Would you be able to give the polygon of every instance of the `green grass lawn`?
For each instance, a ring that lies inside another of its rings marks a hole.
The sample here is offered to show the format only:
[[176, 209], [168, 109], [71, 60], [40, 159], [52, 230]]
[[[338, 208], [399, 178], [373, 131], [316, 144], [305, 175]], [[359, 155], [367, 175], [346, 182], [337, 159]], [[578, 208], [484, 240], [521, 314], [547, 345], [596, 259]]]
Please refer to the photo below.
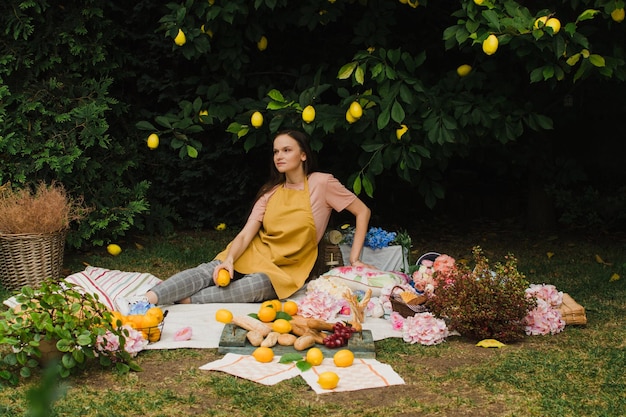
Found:
[[[552, 284], [571, 295], [587, 309], [587, 326], [567, 326], [563, 332], [553, 336], [533, 336], [499, 349], [485, 349], [474, 346], [475, 342], [459, 337], [450, 337], [446, 342], [436, 346], [410, 345], [399, 339], [387, 339], [376, 343], [377, 359], [392, 366], [405, 380], [405, 385], [357, 392], [316, 395], [300, 377], [268, 387], [218, 372], [199, 371], [198, 367], [221, 357], [215, 349], [194, 350], [142, 351], [137, 359], [144, 371], [121, 375], [94, 366], [62, 382], [65, 387], [48, 416], [174, 416], [195, 415], [218, 416], [483, 416], [626, 416], [626, 319], [626, 240], [619, 236], [584, 236], [548, 235], [530, 236], [521, 232], [489, 228], [442, 233], [440, 229], [413, 233], [413, 257], [432, 249], [459, 259], [470, 258], [472, 246], [480, 245], [491, 262], [500, 261], [505, 254], [512, 253], [519, 261], [518, 266], [530, 282]], [[229, 232], [181, 233], [163, 238], [134, 237], [120, 243], [124, 251], [117, 257], [109, 256], [103, 248], [88, 253], [68, 252], [66, 262], [67, 273], [82, 270], [86, 264], [120, 270], [150, 272], [163, 280], [180, 270], [210, 259], [233, 237]], [[56, 386], [42, 377], [36, 377], [16, 387], [0, 387], [0, 415], [10, 417], [27, 415], [30, 393], [41, 400], [47, 391], [42, 386]], [[611, 281], [613, 274], [621, 276]]]

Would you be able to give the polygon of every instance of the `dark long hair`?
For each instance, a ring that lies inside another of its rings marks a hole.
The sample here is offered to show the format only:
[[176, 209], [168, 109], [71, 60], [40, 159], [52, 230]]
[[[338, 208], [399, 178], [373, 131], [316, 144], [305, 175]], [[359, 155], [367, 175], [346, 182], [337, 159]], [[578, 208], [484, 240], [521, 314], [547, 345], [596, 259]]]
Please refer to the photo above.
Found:
[[[316, 156], [310, 147], [308, 134], [295, 130], [284, 130], [277, 133], [272, 141], [272, 144], [277, 137], [281, 135], [287, 135], [296, 141], [301, 151], [305, 152], [306, 159], [303, 163], [304, 174], [308, 177], [312, 173], [317, 171], [317, 163]], [[254, 201], [256, 202], [261, 196], [276, 186], [285, 182], [286, 181], [285, 174], [278, 171], [274, 163], [272, 158], [270, 162], [270, 175], [268, 180], [260, 189]]]

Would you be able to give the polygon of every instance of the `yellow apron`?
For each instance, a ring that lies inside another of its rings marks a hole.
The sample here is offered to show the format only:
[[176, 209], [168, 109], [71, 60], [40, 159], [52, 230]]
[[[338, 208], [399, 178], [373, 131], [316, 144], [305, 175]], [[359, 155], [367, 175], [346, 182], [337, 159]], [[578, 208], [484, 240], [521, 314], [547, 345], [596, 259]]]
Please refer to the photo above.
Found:
[[[250, 244], [234, 263], [234, 269], [243, 274], [262, 272], [268, 275], [276, 293], [280, 299], [289, 297], [303, 286], [311, 271], [317, 258], [317, 244], [316, 229], [312, 213], [308, 186], [308, 182], [305, 178], [304, 190], [287, 189], [282, 184], [269, 199], [267, 205], [261, 228]], [[224, 260], [229, 247], [217, 255], [215, 259]]]

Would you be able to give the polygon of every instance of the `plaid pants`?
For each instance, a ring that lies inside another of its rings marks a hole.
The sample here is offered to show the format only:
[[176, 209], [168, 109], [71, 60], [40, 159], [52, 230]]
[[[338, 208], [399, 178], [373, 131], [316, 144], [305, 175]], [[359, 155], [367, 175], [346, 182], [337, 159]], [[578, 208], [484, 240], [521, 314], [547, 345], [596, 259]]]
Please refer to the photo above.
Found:
[[259, 302], [277, 298], [275, 291], [268, 276], [261, 272], [244, 275], [236, 273], [230, 284], [226, 287], [217, 287], [213, 280], [213, 271], [221, 261], [214, 260], [193, 268], [182, 271], [159, 283], [159, 284], [151, 289], [158, 297], [158, 304], [172, 304], [191, 296], [191, 302], [195, 304], [210, 303], [240, 303]]

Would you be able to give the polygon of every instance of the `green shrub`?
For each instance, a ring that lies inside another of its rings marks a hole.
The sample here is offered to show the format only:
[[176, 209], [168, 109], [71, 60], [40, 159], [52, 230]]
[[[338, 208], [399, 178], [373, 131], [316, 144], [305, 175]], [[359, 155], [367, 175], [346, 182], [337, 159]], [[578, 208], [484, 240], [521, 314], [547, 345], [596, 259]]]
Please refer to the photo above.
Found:
[[483, 254], [481, 248], [477, 246], [473, 250], [475, 265], [472, 270], [467, 265], [460, 263], [448, 274], [435, 273], [436, 289], [434, 295], [427, 302], [428, 307], [437, 316], [446, 319], [449, 329], [458, 331], [463, 336], [474, 339], [494, 338], [504, 342], [522, 339], [525, 335], [523, 320], [530, 309], [534, 307], [534, 300], [526, 297], [525, 292], [529, 285], [523, 274], [517, 270], [517, 260], [511, 255], [505, 256], [505, 263], [497, 263], [491, 268], [488, 260]]

